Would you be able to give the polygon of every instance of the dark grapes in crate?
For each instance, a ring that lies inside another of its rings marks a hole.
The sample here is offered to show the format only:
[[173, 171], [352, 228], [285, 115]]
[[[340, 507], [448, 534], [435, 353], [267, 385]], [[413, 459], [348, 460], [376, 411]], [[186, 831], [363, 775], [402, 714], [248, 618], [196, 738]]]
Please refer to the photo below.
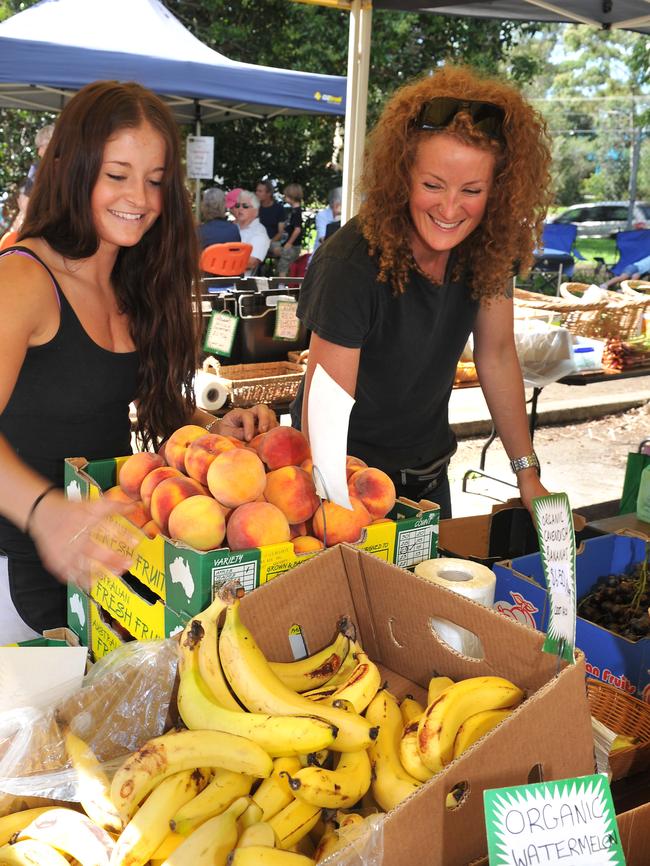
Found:
[[638, 563], [631, 572], [603, 577], [578, 603], [578, 615], [627, 639], [636, 641], [650, 636], [650, 582], [647, 578], [647, 563]]

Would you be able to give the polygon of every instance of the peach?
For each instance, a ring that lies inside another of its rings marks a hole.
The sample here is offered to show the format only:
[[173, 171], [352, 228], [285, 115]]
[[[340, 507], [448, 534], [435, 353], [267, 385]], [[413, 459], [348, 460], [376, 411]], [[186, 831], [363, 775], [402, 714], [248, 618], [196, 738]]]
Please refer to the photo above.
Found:
[[310, 534], [306, 520], [296, 524], [291, 524], [290, 527], [291, 539], [301, 536], [306, 536]]
[[339, 505], [326, 501], [318, 508], [313, 517], [313, 530], [316, 537], [325, 542], [328, 547], [344, 542], [354, 543], [358, 541], [363, 528], [371, 523], [372, 519], [368, 512], [360, 500], [350, 496], [352, 510], [346, 509]]
[[346, 458], [346, 471], [348, 481], [353, 474], [361, 469], [368, 468], [366, 463], [359, 458], [349, 455]]
[[133, 505], [133, 499], [127, 494], [124, 491], [118, 484], [104, 491], [103, 496], [109, 500], [119, 502], [128, 505]]
[[257, 452], [261, 443], [266, 435], [266, 432], [262, 433], [259, 433], [248, 442], [248, 446]]
[[184, 477], [180, 471], [169, 466], [162, 466], [155, 469], [146, 476], [142, 482], [140, 490], [140, 498], [147, 507], [150, 507], [151, 497], [155, 488], [159, 483], [167, 478], [174, 477]]
[[118, 484], [104, 492], [104, 497], [112, 501], [119, 502], [128, 506], [128, 510], [125, 511], [123, 516], [137, 527], [143, 527], [151, 518], [149, 510], [142, 501], [132, 499]]
[[207, 474], [212, 461], [222, 452], [236, 448], [230, 438], [216, 434], [205, 433], [189, 443], [184, 455], [184, 467], [187, 474], [205, 486], [207, 482]]
[[189, 424], [178, 428], [169, 438], [165, 444], [164, 454], [168, 464], [183, 473], [185, 472], [185, 465], [184, 461], [186, 449], [192, 441], [206, 434], [206, 428], [197, 425]]
[[152, 539], [161, 533], [160, 527], [156, 523], [153, 519], [150, 519], [142, 528], [143, 531], [148, 538]]
[[216, 500], [211, 497], [199, 495], [185, 499], [175, 506], [169, 516], [169, 533], [171, 538], [186, 544], [195, 549], [205, 551], [214, 549], [220, 546], [225, 536], [226, 526], [222, 508]]
[[266, 480], [265, 498], [281, 510], [285, 515], [290, 524], [296, 524], [305, 521], [311, 517], [320, 503], [314, 485], [309, 475], [297, 466], [291, 465], [274, 470], [268, 473]]
[[203, 489], [199, 483], [193, 479], [183, 477], [171, 477], [162, 481], [155, 487], [151, 499], [151, 515], [164, 534], [168, 534], [168, 522], [171, 512], [178, 503], [187, 498], [203, 494]]
[[310, 457], [310, 451], [308, 441], [302, 433], [294, 428], [283, 426], [278, 426], [268, 431], [258, 448], [258, 454], [270, 471], [289, 465], [299, 466], [303, 461]]
[[396, 494], [395, 485], [389, 476], [381, 470], [376, 468], [367, 468], [354, 473], [348, 484], [350, 495], [359, 498], [372, 518], [384, 517], [395, 504]]
[[241, 550], [289, 541], [290, 535], [289, 525], [283, 513], [271, 503], [263, 502], [248, 502], [235, 509], [230, 517], [227, 527], [227, 538], [229, 547], [233, 550]]
[[241, 440], [236, 438], [237, 437], [227, 435], [227, 436], [223, 437], [227, 439], [235, 446], [233, 447], [243, 448], [247, 447], [246, 443]]
[[301, 468], [311, 477], [313, 477], [312, 472], [313, 474], [313, 462], [310, 456], [300, 464], [300, 468]]
[[298, 555], [310, 552], [315, 552], [324, 548], [323, 542], [312, 536], [300, 536], [293, 539], [293, 545], [295, 554]]
[[134, 453], [122, 464], [119, 475], [119, 484], [123, 491], [134, 500], [140, 499], [140, 490], [142, 482], [147, 475], [155, 469], [164, 466], [165, 460], [158, 454], [147, 452]]
[[257, 499], [264, 491], [266, 484], [266, 477], [264, 466], [258, 456], [245, 449], [233, 448], [223, 452], [214, 459], [208, 470], [207, 481], [210, 492], [224, 506], [234, 508]]
[[373, 520], [371, 525], [373, 525], [385, 523], [393, 523], [394, 521], [388, 518], [384, 517], [382, 518], [378, 518]]

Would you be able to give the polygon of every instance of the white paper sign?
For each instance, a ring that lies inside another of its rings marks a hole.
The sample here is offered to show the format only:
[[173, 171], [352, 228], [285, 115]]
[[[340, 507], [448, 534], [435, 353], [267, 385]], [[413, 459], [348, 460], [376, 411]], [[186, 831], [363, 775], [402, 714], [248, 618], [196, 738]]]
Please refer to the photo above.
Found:
[[186, 143], [186, 160], [187, 166], [186, 173], [188, 178], [201, 179], [212, 179], [214, 174], [214, 137], [208, 136], [188, 136]]
[[300, 322], [296, 314], [297, 306], [297, 301], [278, 300], [276, 307], [276, 317], [274, 335], [274, 339], [293, 341], [297, 340], [300, 324]]
[[212, 352], [226, 357], [230, 357], [237, 327], [239, 321], [238, 317], [234, 316], [227, 311], [214, 311], [209, 321], [206, 331], [204, 346], [205, 351]]
[[317, 492], [320, 496], [347, 509], [351, 509], [346, 472], [347, 440], [350, 414], [355, 400], [330, 377], [321, 365], [317, 365], [312, 378], [308, 400], [308, 419], [309, 435]]

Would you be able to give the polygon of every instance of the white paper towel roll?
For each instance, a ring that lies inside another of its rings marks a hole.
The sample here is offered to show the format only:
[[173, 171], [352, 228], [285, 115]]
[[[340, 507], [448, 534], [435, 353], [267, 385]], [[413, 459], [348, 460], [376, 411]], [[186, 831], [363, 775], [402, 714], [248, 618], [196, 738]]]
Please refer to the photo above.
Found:
[[221, 408], [225, 403], [229, 395], [228, 381], [220, 378], [212, 373], [202, 370], [198, 370], [194, 382], [194, 387], [197, 406], [208, 411], [215, 411]]
[[[487, 607], [492, 608], [494, 600], [496, 579], [494, 572], [485, 566], [467, 560], [450, 558], [429, 559], [416, 565], [414, 570], [417, 575]], [[464, 655], [474, 658], [483, 658], [483, 653], [480, 641], [473, 633], [447, 620], [432, 617], [430, 621], [438, 636], [454, 649]]]

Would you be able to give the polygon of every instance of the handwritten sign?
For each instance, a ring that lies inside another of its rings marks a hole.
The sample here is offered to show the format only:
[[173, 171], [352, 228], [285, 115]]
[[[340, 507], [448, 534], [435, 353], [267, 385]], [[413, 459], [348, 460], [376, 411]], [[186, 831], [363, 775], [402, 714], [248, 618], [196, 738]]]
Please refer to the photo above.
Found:
[[214, 137], [208, 136], [193, 136], [191, 135], [187, 137], [186, 146], [186, 158], [187, 168], [186, 173], [188, 178], [199, 179], [212, 179], [214, 175]]
[[557, 655], [570, 663], [574, 662], [576, 623], [576, 589], [575, 582], [576, 562], [575, 539], [571, 509], [566, 494], [562, 493], [533, 499], [533, 506], [543, 567], [550, 598], [550, 607], [546, 638], [543, 647], [544, 651]]
[[300, 324], [296, 314], [297, 302], [293, 300], [278, 300], [276, 307], [276, 315], [274, 335], [274, 339], [294, 341], [297, 340]]
[[490, 866], [537, 866], [541, 864], [570, 864], [584, 866], [625, 865], [611, 794], [605, 775], [594, 775], [565, 780], [483, 791]]
[[230, 357], [239, 319], [227, 311], [213, 311], [206, 330], [204, 345], [204, 351], [215, 353], [226, 357]]

